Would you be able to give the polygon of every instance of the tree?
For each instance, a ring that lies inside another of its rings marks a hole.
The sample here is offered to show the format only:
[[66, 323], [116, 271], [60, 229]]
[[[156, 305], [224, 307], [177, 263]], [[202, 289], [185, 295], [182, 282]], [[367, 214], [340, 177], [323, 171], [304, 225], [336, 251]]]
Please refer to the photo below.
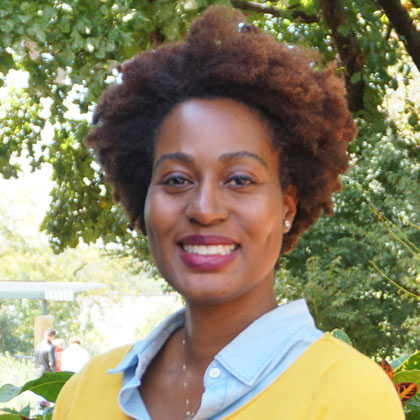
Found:
[[[397, 276], [413, 263], [410, 256], [393, 246], [387, 232], [370, 208], [375, 208], [398, 226], [404, 227], [404, 213], [410, 222], [418, 224], [419, 182], [419, 104], [414, 97], [407, 102], [399, 115], [392, 115], [387, 106], [389, 90], [406, 89], [413, 79], [418, 79], [420, 1], [380, 0], [375, 1], [325, 0], [258, 1], [236, 0], [103, 0], [99, 3], [83, 0], [56, 1], [48, 0], [27, 1], [5, 0], [0, 4], [0, 70], [5, 75], [11, 68], [29, 72], [29, 86], [9, 100], [3, 99], [0, 109], [0, 171], [6, 176], [15, 176], [18, 170], [13, 155], [28, 154], [35, 168], [45, 161], [53, 166], [53, 201], [42, 227], [49, 233], [51, 245], [56, 252], [76, 246], [80, 238], [89, 243], [101, 238], [104, 243], [116, 242], [124, 246], [124, 251], [150, 262], [147, 244], [142, 235], [134, 236], [126, 229], [127, 222], [120, 209], [112, 204], [108, 187], [103, 184], [103, 175], [81, 142], [88, 130], [87, 118], [104, 87], [118, 79], [117, 65], [139, 51], [182, 37], [197, 14], [211, 3], [230, 4], [246, 13], [248, 19], [283, 41], [319, 49], [325, 61], [338, 60], [338, 71], [346, 80], [349, 105], [358, 121], [359, 137], [351, 146], [352, 171], [343, 178], [345, 189], [336, 198], [336, 215], [331, 219], [324, 219], [305, 235], [294, 252], [285, 258], [283, 269], [279, 275], [279, 298], [307, 297], [319, 323], [323, 328], [338, 327], [347, 329], [361, 351], [389, 353], [394, 346], [411, 348], [419, 343], [406, 341], [405, 321], [415, 318], [419, 305], [384, 279], [369, 261], [373, 261], [391, 276]], [[47, 122], [54, 127], [55, 135], [51, 141], [42, 140], [42, 133]], [[42, 97], [52, 98], [49, 117], [39, 118], [39, 111], [45, 108]], [[418, 231], [406, 226], [410, 239], [419, 244]], [[81, 115], [67, 112], [75, 106], [80, 110]], [[287, 281], [280, 274], [287, 272]]]
[[[116, 251], [105, 251], [98, 247], [78, 247], [74, 249], [68, 249], [57, 255], [53, 253], [46, 240], [30, 228], [39, 225], [43, 210], [35, 200], [44, 199], [47, 187], [38, 186], [38, 190], [32, 194], [28, 194], [27, 177], [13, 181], [13, 188], [5, 188], [5, 181], [0, 180], [0, 253], [0, 281], [43, 281], [66, 282], [79, 281], [84, 282], [99, 281], [108, 287], [104, 290], [95, 291], [95, 294], [106, 292], [116, 293], [115, 300], [117, 304], [117, 293], [138, 292], [159, 290], [159, 286], [143, 273], [132, 275], [133, 268], [139, 271], [143, 268], [129, 256], [113, 255]], [[34, 317], [42, 314], [39, 300], [22, 299], [0, 299], [0, 353], [4, 352], [32, 354], [33, 349]], [[94, 333], [93, 326], [88, 313], [82, 311], [84, 304], [83, 296], [78, 296], [76, 300], [71, 302], [48, 302], [49, 313], [54, 316], [54, 327], [58, 330], [60, 338], [68, 338], [72, 335], [82, 335], [88, 347], [95, 352], [100, 343], [93, 343], [91, 337], [97, 338]], [[89, 306], [97, 305], [100, 310], [101, 300], [90, 295]], [[25, 212], [17, 211], [23, 202], [26, 207]], [[36, 174], [38, 180], [43, 178]]]

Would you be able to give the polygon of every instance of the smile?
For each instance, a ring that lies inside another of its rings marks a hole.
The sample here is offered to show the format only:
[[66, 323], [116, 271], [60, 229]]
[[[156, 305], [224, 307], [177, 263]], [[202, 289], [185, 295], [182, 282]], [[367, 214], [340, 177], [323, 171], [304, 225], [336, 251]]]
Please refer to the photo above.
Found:
[[228, 237], [217, 235], [187, 235], [177, 242], [180, 257], [184, 264], [191, 269], [201, 271], [217, 271], [229, 265], [237, 258], [240, 246], [236, 240]]
[[206, 255], [227, 255], [231, 253], [235, 250], [236, 246], [234, 245], [199, 245], [183, 244], [182, 247], [184, 251], [191, 254]]

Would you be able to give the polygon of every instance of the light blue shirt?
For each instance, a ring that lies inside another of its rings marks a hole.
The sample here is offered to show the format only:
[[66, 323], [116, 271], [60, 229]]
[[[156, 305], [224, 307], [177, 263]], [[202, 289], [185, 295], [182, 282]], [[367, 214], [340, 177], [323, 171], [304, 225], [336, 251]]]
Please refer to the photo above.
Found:
[[[304, 300], [298, 300], [280, 306], [258, 318], [217, 354], [207, 369], [203, 378], [204, 390], [200, 407], [193, 420], [220, 419], [239, 408], [265, 388], [284, 372], [308, 347], [325, 334], [316, 328], [312, 317]], [[145, 339], [137, 343], [117, 367], [108, 373], [123, 372], [123, 385], [118, 396], [119, 406], [126, 415], [136, 420], [151, 420], [138, 389], [147, 367], [173, 332], [185, 325], [185, 312], [183, 308], [166, 319]]]

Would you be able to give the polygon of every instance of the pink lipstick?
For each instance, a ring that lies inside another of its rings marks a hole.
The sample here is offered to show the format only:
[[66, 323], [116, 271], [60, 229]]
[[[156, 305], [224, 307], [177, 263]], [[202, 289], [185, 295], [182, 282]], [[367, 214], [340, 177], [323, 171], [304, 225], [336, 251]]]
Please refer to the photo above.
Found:
[[229, 264], [235, 259], [239, 245], [235, 240], [227, 237], [216, 235], [190, 235], [182, 238], [178, 243], [181, 260], [189, 267], [195, 270], [206, 271], [220, 270]]

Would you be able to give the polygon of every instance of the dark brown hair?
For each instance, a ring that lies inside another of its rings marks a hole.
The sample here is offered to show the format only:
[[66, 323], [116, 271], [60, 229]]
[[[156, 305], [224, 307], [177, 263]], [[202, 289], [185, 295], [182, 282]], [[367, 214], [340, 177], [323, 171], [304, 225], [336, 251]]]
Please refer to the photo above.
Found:
[[107, 179], [111, 183], [115, 200], [121, 202], [134, 227], [144, 230], [143, 208], [151, 176], [155, 135], [165, 116], [180, 102], [193, 98], [227, 97], [241, 102], [258, 111], [273, 129], [273, 147], [280, 150], [280, 177], [283, 188], [291, 184], [296, 186], [299, 199], [297, 212], [292, 228], [284, 237], [283, 252], [290, 251], [301, 234], [317, 220], [322, 210], [332, 215], [331, 195], [342, 187], [337, 177], [348, 167], [347, 145], [356, 136], [356, 128], [346, 103], [344, 83], [334, 75], [335, 65], [318, 70], [317, 56], [314, 52], [280, 43], [254, 26], [245, 24], [245, 18], [240, 12], [221, 6], [213, 6], [195, 20], [185, 41], [163, 45], [153, 51], [142, 52], [122, 65], [123, 83], [105, 90], [94, 114], [95, 129], [86, 137], [86, 144], [94, 149], [105, 170]]

